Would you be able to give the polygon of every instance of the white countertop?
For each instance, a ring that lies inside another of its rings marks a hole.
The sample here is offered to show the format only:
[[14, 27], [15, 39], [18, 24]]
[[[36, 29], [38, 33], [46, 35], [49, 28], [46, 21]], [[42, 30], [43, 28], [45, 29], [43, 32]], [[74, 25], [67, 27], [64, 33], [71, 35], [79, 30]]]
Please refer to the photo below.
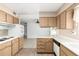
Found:
[[63, 45], [76, 54], [79, 55], [79, 40], [77, 39], [73, 39], [69, 37], [57, 35], [56, 36], [52, 36], [52, 38], [53, 38], [57, 41]]
[[[69, 49], [76, 54], [79, 55], [79, 40], [77, 39], [71, 38], [73, 37], [68, 37], [61, 35], [54, 35], [52, 36], [44, 36], [32, 37], [35, 38], [53, 38], [54, 39]], [[14, 37], [10, 39], [4, 41], [0, 41], [0, 44], [4, 43], [8, 41], [10, 41], [16, 38], [18, 38], [18, 36]]]
[[36, 38], [53, 38], [54, 39], [63, 45], [76, 54], [79, 55], [79, 40], [75, 38], [65, 36], [61, 35], [54, 35], [52, 36], [43, 36], [33, 37]]

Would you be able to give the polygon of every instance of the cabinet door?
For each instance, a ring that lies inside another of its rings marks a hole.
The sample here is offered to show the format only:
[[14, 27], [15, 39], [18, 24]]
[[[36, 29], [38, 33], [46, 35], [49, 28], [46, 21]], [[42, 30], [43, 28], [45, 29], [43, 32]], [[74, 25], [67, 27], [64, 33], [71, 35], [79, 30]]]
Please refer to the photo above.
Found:
[[57, 20], [57, 28], [60, 29], [60, 16], [59, 14], [56, 18]]
[[37, 39], [37, 50], [38, 54], [40, 52], [45, 52], [45, 39], [41, 38]]
[[12, 23], [13, 25], [13, 16], [9, 14], [7, 14], [7, 23]]
[[6, 22], [6, 13], [0, 10], [0, 22]]
[[53, 42], [52, 39], [48, 38], [41, 38], [37, 40], [37, 52], [41, 52], [48, 53], [53, 52], [53, 44], [52, 46]]
[[61, 49], [60, 54], [60, 56], [67, 56]]
[[15, 38], [12, 42], [12, 55], [15, 55], [18, 51], [18, 37], [16, 40]]
[[49, 17], [48, 21], [49, 19], [49, 27], [56, 27], [56, 18], [54, 17]]
[[0, 45], [0, 56], [10, 56], [11, 54], [11, 41], [1, 44]]
[[48, 38], [45, 43], [45, 52], [47, 52], [52, 53], [53, 51], [53, 40], [49, 38]]
[[46, 17], [40, 17], [40, 21], [39, 19], [40, 23], [40, 27], [49, 27], [48, 23], [48, 19], [50, 18]]
[[73, 15], [73, 11], [75, 10], [71, 9], [69, 10], [67, 10], [66, 13], [66, 28], [69, 29], [73, 29], [74, 27]]
[[[75, 56], [77, 55], [70, 50], [64, 46], [62, 45], [60, 45], [60, 52], [63, 53], [63, 54], [59, 54], [62, 56], [64, 53], [66, 56]], [[62, 51], [63, 51], [64, 52], [62, 52]]]
[[19, 24], [19, 19], [15, 17], [14, 16], [13, 23], [15, 24]]
[[0, 51], [0, 56], [11, 56], [11, 46], [9, 47], [7, 47], [1, 50]]
[[19, 50], [23, 48], [24, 39], [21, 37], [17, 40], [19, 40]]
[[60, 19], [61, 23], [60, 21], [60, 27], [61, 29], [65, 29], [66, 27], [66, 12], [65, 11], [61, 13], [60, 15]]

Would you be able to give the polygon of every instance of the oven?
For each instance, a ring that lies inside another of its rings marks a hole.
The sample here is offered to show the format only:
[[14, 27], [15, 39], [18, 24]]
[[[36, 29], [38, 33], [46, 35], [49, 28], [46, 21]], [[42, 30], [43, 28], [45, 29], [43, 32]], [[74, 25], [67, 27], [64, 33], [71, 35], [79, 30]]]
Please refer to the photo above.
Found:
[[60, 54], [60, 43], [54, 39], [53, 41], [55, 42], [53, 43], [54, 45], [53, 49], [54, 47], [54, 54], [55, 56], [59, 56]]

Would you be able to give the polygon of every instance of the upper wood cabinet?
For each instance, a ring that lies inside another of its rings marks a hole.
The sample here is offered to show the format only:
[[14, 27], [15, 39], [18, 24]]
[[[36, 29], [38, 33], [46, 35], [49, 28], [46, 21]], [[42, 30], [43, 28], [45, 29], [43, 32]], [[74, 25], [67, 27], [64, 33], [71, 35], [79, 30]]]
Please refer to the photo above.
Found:
[[15, 24], [19, 24], [19, 19], [15, 17], [14, 16], [13, 23]]
[[57, 20], [57, 28], [60, 29], [60, 16], [59, 14], [56, 18]]
[[39, 19], [40, 23], [40, 27], [48, 27], [48, 17], [40, 17], [40, 21]]
[[66, 12], [65, 11], [61, 13], [60, 15], [60, 19], [61, 23], [60, 21], [60, 27], [61, 29], [65, 29], [66, 27]]
[[73, 29], [74, 27], [73, 14], [74, 10], [72, 9], [70, 9], [66, 11], [66, 28], [69, 29]]
[[1, 10], [0, 11], [0, 22], [4, 22], [14, 24], [19, 24], [19, 18], [15, 17], [12, 15], [5, 12]]
[[63, 12], [59, 15], [57, 17], [57, 28], [62, 29], [73, 29], [74, 27], [73, 14], [74, 9], [73, 11], [73, 9], [69, 9]]
[[40, 23], [40, 27], [56, 27], [56, 18], [54, 17], [40, 17], [40, 21], [39, 19]]
[[13, 16], [9, 14], [7, 14], [7, 22], [9, 23], [13, 23]]
[[49, 17], [49, 25], [47, 26], [52, 27], [56, 27], [56, 18], [54, 17]]
[[6, 22], [6, 13], [5, 12], [0, 10], [0, 22]]

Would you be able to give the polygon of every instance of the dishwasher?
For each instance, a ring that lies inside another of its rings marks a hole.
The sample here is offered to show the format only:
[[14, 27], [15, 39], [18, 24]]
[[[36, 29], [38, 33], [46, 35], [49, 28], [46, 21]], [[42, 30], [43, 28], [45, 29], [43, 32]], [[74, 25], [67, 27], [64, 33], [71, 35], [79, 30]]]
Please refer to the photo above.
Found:
[[54, 47], [54, 54], [55, 56], [59, 56], [60, 54], [60, 43], [54, 39], [53, 40], [54, 44], [53, 42], [54, 46], [53, 49]]

